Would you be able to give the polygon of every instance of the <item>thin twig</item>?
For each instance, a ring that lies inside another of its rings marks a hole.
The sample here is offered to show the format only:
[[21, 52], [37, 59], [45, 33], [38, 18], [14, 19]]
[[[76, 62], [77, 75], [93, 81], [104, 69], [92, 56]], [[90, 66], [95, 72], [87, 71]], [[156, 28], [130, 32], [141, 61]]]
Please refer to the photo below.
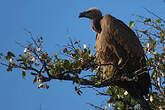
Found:
[[104, 109], [100, 107], [90, 103], [86, 103], [89, 105], [93, 107], [97, 110], [104, 110]]
[[144, 8], [145, 10], [156, 17], [160, 19], [165, 23], [165, 20], [160, 17], [148, 9], [146, 8]]

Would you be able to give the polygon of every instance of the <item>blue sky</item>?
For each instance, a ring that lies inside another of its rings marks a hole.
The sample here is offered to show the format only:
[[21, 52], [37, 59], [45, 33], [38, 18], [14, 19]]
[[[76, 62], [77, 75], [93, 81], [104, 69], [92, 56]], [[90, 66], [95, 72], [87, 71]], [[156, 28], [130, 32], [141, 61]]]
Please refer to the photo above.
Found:
[[[89, 8], [94, 7], [100, 8], [103, 13], [104, 14], [108, 13], [123, 21], [127, 24], [134, 18], [131, 14], [138, 14], [148, 16], [147, 12], [142, 8], [147, 8], [161, 16], [164, 17], [165, 3], [163, 3], [163, 0], [0, 0], [0, 52], [7, 52], [8, 50], [13, 51], [17, 53], [23, 53], [24, 49], [18, 46], [16, 42], [24, 43], [30, 39], [24, 29], [25, 28], [31, 31], [36, 37], [42, 35], [44, 40], [44, 49], [48, 51], [50, 55], [57, 51], [57, 54], [62, 46], [68, 42], [68, 36], [75, 40], [80, 40], [93, 48], [95, 41], [95, 34], [90, 28], [90, 24], [89, 20], [85, 19], [79, 19], [78, 16], [79, 12], [83, 11]], [[21, 75], [21, 71], [15, 70], [12, 72], [6, 72], [4, 67], [0, 66], [0, 82], [1, 86], [0, 91], [0, 106], [2, 110], [39, 110], [41, 105], [42, 110], [91, 110], [90, 106], [85, 103], [90, 102], [97, 105], [106, 103], [105, 97], [97, 96], [95, 92], [91, 89], [87, 89], [83, 90], [84, 94], [82, 96], [78, 96], [74, 90], [74, 87], [71, 82], [62, 81], [64, 82], [62, 83], [59, 81], [50, 81], [50, 89], [46, 90], [37, 89], [37, 85], [32, 85], [32, 78], [29, 74], [24, 81]]]

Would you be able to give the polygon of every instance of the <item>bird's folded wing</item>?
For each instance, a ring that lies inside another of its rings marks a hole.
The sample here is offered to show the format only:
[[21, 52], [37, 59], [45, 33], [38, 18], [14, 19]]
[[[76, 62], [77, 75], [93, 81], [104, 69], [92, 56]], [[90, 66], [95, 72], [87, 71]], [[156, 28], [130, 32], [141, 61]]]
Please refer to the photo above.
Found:
[[109, 15], [105, 15], [101, 21], [102, 34], [103, 34], [106, 40], [113, 48], [115, 53], [118, 57], [122, 58], [123, 54], [123, 52], [128, 55], [134, 57], [140, 57], [144, 55], [143, 48], [141, 45], [139, 40], [133, 31], [126, 25], [121, 21]]

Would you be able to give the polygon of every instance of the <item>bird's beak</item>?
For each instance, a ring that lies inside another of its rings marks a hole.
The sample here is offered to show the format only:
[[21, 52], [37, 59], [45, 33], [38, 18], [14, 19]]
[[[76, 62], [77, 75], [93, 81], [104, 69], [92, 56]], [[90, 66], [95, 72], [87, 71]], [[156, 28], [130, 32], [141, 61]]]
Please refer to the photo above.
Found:
[[80, 18], [85, 17], [86, 17], [86, 12], [81, 12], [78, 17]]

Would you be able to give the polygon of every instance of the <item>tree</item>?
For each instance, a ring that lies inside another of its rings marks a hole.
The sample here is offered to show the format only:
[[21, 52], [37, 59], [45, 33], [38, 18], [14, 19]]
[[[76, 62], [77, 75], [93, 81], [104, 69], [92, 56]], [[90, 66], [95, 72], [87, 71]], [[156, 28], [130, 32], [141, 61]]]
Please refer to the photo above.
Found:
[[[87, 45], [82, 45], [80, 41], [74, 41], [70, 39], [68, 43], [63, 50], [64, 57], [61, 57], [55, 53], [51, 57], [46, 51], [42, 49], [43, 45], [43, 38], [41, 37], [35, 39], [31, 32], [27, 31], [32, 41], [28, 43], [28, 44], [24, 46], [24, 53], [17, 55], [13, 52], [8, 51], [7, 54], [2, 53], [0, 54], [1, 64], [7, 67], [7, 71], [11, 71], [14, 69], [22, 69], [22, 76], [24, 79], [29, 72], [34, 78], [33, 83], [38, 83], [38, 88], [44, 88], [48, 89], [49, 87], [48, 82], [51, 80], [68, 80], [72, 81], [75, 86], [75, 91], [80, 95], [83, 93], [82, 88], [96, 88], [97, 94], [102, 95], [108, 96], [111, 98], [107, 102], [109, 106], [104, 108], [105, 110], [114, 108], [115, 109], [142, 109], [143, 105], [139, 105], [128, 93], [128, 92], [121, 88], [115, 85], [115, 82], [121, 80], [121, 78], [114, 78], [110, 80], [106, 80], [104, 81], [95, 74], [102, 71], [98, 67], [104, 65], [99, 64], [91, 48], [86, 46]], [[136, 22], [132, 21], [130, 23], [130, 27], [134, 29], [138, 37], [141, 38], [141, 43], [142, 41], [147, 57], [147, 65], [150, 71], [151, 78], [152, 82], [152, 90], [146, 98], [147, 101], [152, 109], [161, 109], [165, 108], [165, 86], [164, 88], [165, 80], [165, 31], [164, 29], [165, 21], [161, 18], [148, 10], [147, 11], [153, 15], [153, 18], [147, 18], [143, 16], [136, 15], [138, 19]], [[99, 88], [105, 87], [109, 86], [108, 87], [105, 92], [99, 90]], [[104, 109], [97, 106], [89, 104], [97, 109]], [[142, 25], [143, 29], [136, 26], [136, 23]]]

